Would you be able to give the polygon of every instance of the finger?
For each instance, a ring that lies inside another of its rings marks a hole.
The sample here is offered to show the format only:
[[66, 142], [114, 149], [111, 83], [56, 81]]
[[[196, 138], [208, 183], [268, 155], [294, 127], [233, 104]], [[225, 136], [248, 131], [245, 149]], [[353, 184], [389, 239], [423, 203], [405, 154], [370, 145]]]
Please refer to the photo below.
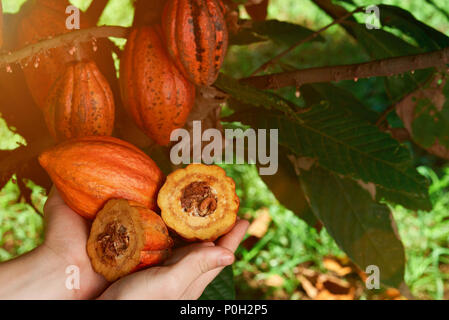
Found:
[[234, 260], [234, 256], [232, 252], [225, 248], [215, 246], [213, 247], [207, 247], [198, 249], [188, 254], [177, 263], [169, 267], [175, 286], [179, 291], [184, 292], [196, 280], [202, 275], [212, 270], [232, 264]]
[[212, 242], [206, 242], [202, 243], [197, 243], [175, 249], [170, 257], [164, 263], [164, 265], [171, 265], [176, 263], [190, 253], [199, 249], [209, 247], [213, 247], [216, 245]]
[[216, 244], [219, 246], [226, 248], [231, 251], [233, 252], [237, 249], [243, 238], [249, 226], [249, 222], [245, 220], [238, 220], [236, 224], [232, 230], [227, 234], [218, 240]]
[[[233, 230], [224, 237], [220, 239], [216, 244], [223, 247], [233, 252], [235, 251], [242, 240], [246, 232], [249, 225], [247, 221], [243, 220], [239, 220]], [[205, 273], [201, 276], [195, 281], [192, 284], [185, 292], [186, 299], [198, 299], [201, 295], [205, 289], [218, 275], [223, 269], [223, 267]]]

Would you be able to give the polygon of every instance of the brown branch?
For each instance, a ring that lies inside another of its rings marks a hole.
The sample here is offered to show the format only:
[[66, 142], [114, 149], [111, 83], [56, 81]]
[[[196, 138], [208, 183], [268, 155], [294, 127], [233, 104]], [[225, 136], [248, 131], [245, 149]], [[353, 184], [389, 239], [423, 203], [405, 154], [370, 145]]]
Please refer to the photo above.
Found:
[[56, 36], [50, 39], [41, 41], [37, 43], [27, 46], [14, 52], [10, 52], [0, 55], [0, 67], [6, 66], [10, 64], [22, 62], [21, 61], [47, 50], [58, 47], [65, 46], [75, 42], [84, 42], [91, 41], [94, 39], [111, 37], [126, 38], [130, 29], [128, 28], [117, 26], [104, 26], [100, 27], [95, 27], [87, 29], [78, 30], [68, 33]]
[[334, 66], [319, 67], [285, 72], [253, 77], [242, 79], [243, 82], [254, 86], [260, 89], [275, 89], [292, 86], [298, 87], [304, 84], [311, 83], [317, 83], [348, 80], [352, 80], [356, 81], [363, 78], [391, 76], [407, 72], [435, 67], [442, 67], [449, 63], [449, 47], [438, 51], [408, 56], [404, 56], [372, 61], [358, 64]]
[[288, 48], [269, 60], [258, 68], [253, 72], [252, 71], [251, 77], [267, 69], [267, 67], [275, 63], [292, 51], [301, 45], [317, 37], [321, 33], [333, 26], [341, 23], [349, 17], [356, 13], [361, 11], [362, 8], [359, 7], [352, 11], [347, 13], [334, 21], [311, 34], [297, 43]]

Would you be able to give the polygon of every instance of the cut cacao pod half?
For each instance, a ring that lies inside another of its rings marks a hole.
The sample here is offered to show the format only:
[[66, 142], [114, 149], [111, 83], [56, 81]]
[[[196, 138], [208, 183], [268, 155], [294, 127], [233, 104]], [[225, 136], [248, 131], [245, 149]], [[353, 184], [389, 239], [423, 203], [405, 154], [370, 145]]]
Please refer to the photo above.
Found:
[[103, 209], [99, 211], [93, 223], [87, 245], [87, 251], [94, 270], [105, 277], [109, 281], [114, 281], [130, 273], [152, 265], [160, 264], [169, 256], [173, 242], [163, 221], [157, 214], [149, 209], [140, 206], [136, 206], [126, 200], [120, 199], [114, 199], [107, 202]]
[[239, 199], [235, 191], [235, 183], [232, 178], [228, 177], [223, 169], [214, 165], [210, 166], [201, 164], [192, 164], [183, 169], [177, 170], [168, 176], [166, 181], [159, 193], [158, 198], [158, 204], [161, 210], [161, 216], [167, 226], [188, 241], [213, 241], [231, 230], [235, 224], [239, 207]]
[[60, 193], [66, 204], [76, 212], [86, 218], [92, 219], [108, 200], [117, 198], [130, 200], [155, 211], [156, 207], [157, 193], [162, 185], [164, 179], [164, 175], [153, 160], [138, 148], [127, 142], [116, 138], [104, 136], [91, 136], [66, 141], [43, 152], [39, 157], [40, 164], [47, 172]]

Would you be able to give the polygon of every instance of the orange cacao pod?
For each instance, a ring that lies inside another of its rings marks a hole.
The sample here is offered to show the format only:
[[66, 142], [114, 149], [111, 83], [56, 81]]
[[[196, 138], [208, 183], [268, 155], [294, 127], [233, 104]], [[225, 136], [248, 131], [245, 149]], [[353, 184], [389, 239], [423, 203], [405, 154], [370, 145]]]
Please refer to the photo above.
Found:
[[153, 160], [136, 147], [124, 141], [110, 137], [91, 136], [66, 141], [42, 153], [39, 157], [40, 164], [48, 173], [68, 206], [81, 215], [91, 220], [109, 199], [116, 198], [128, 200], [155, 211], [157, 193], [164, 179], [163, 174]]
[[106, 203], [104, 207], [97, 215], [93, 223], [87, 245], [87, 251], [91, 261], [94, 270], [102, 275], [109, 281], [113, 281], [127, 274], [161, 262], [169, 256], [173, 245], [173, 241], [170, 237], [167, 228], [159, 215], [147, 208], [133, 205], [127, 201], [122, 199], [112, 199]]
[[[71, 50], [71, 48], [58, 47], [39, 54], [26, 61], [23, 70], [28, 87], [36, 103], [40, 108], [44, 108], [46, 99], [49, 91], [53, 83], [58, 77], [65, 64], [72, 61], [83, 59], [87, 59], [92, 55], [92, 51], [89, 45], [85, 43], [76, 48], [76, 52]], [[27, 45], [39, 42], [53, 36], [70, 32], [66, 25], [67, 16], [65, 12], [66, 8], [71, 4], [67, 1], [55, 0], [34, 0], [27, 9], [18, 25], [17, 38], [18, 36], [18, 47], [23, 47]], [[85, 19], [81, 19], [81, 28], [85, 28], [89, 26]]]
[[207, 86], [213, 84], [216, 80], [227, 50], [228, 44], [228, 33], [225, 19], [222, 9], [223, 5], [220, 0], [168, 0], [162, 18], [162, 23], [169, 53], [176, 62], [181, 71], [185, 74], [187, 78], [197, 85]]
[[158, 29], [154, 27], [142, 27], [134, 29], [130, 34], [121, 61], [120, 81], [122, 97], [126, 108], [138, 126], [159, 145], [167, 145], [170, 141], [170, 135], [172, 131], [183, 126], [194, 104], [195, 96], [195, 88], [181, 73], [169, 57], [165, 49]]
[[113, 130], [114, 124], [115, 111], [113, 95], [108, 82], [98, 69], [95, 63], [91, 61], [83, 61], [68, 64], [65, 71], [54, 83], [49, 93], [44, 110], [44, 114], [49, 132], [58, 140], [63, 140], [78, 137], [94, 135], [111, 135]]

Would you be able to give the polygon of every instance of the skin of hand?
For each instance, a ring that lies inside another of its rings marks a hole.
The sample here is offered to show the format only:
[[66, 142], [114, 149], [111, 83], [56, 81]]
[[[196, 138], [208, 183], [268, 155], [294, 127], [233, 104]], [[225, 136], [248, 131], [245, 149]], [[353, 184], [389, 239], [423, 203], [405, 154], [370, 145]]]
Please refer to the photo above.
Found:
[[[86, 252], [86, 245], [89, 232], [89, 222], [77, 214], [64, 203], [57, 190], [53, 187], [44, 208], [45, 234], [45, 239], [43, 244], [30, 252], [0, 265], [0, 299], [89, 299], [98, 296], [108, 285], [107, 281], [93, 270]], [[75, 266], [79, 268], [79, 274], [80, 284], [79, 289], [68, 289], [65, 282], [72, 272], [65, 273], [69, 266]]]
[[180, 299], [191, 300], [199, 298], [208, 284], [219, 274], [224, 267], [234, 262], [234, 253], [244, 236], [249, 225], [247, 221], [239, 219], [234, 228], [229, 233], [222, 237], [215, 243], [209, 242], [194, 244], [174, 250], [172, 257], [166, 261], [163, 266], [153, 267], [127, 276], [119, 280], [113, 284], [101, 295], [99, 299], [148, 300], [156, 299], [161, 300], [171, 300]]
[[[215, 243], [195, 244], [175, 250], [172, 257], [161, 267], [154, 267], [125, 277], [113, 284], [105, 291], [109, 284], [102, 276], [94, 272], [86, 252], [86, 246], [91, 223], [83, 218], [68, 207], [60, 196], [57, 190], [53, 187], [44, 208], [44, 218], [46, 227], [44, 243], [40, 246], [28, 253], [10, 261], [0, 264], [0, 299], [89, 299], [96, 298], [103, 292], [101, 299], [192, 299], [199, 297], [204, 289], [218, 274], [223, 266], [231, 264], [234, 259], [233, 254], [243, 237], [248, 226], [248, 221], [239, 221], [231, 232]], [[66, 281], [69, 275], [66, 271], [69, 266], [75, 266], [79, 268], [80, 288], [71, 290], [66, 287]], [[192, 270], [188, 274], [185, 270]]]

